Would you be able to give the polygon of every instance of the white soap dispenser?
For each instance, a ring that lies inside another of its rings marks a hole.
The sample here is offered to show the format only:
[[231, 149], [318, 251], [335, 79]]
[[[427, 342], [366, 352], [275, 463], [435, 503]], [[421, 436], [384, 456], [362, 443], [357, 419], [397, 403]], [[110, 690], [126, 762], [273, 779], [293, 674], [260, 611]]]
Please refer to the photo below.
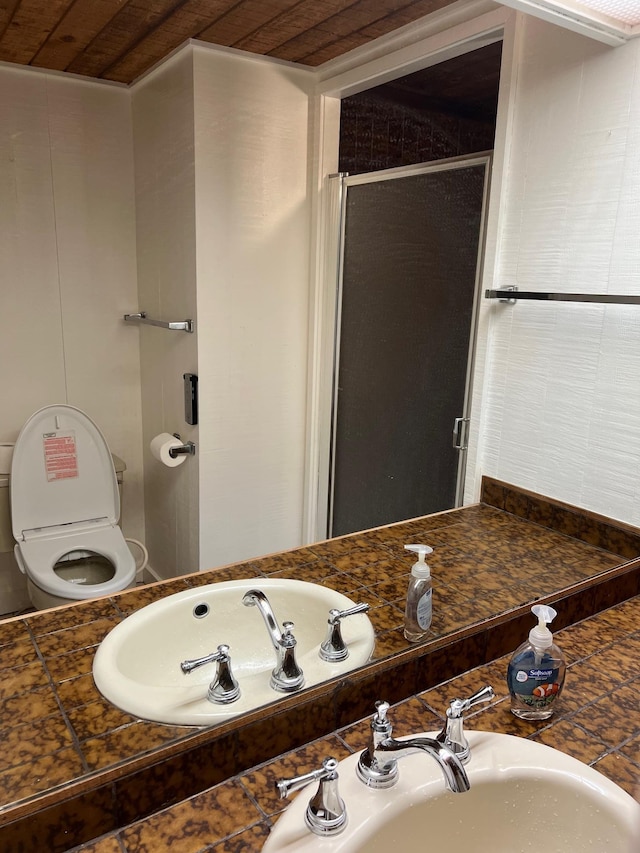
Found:
[[553, 635], [547, 627], [558, 614], [552, 607], [545, 605], [534, 605], [531, 610], [538, 620], [538, 624], [529, 632], [529, 639], [515, 651], [508, 666], [507, 681], [511, 697], [511, 711], [517, 717], [528, 720], [539, 720], [548, 719], [553, 713], [555, 703], [563, 688], [566, 671], [566, 664], [563, 653], [553, 641]]
[[430, 567], [425, 560], [426, 555], [432, 553], [433, 549], [428, 546], [420, 544], [408, 544], [403, 547], [408, 550], [418, 554], [418, 560], [412, 565], [411, 576], [407, 592], [404, 627], [404, 637], [411, 642], [418, 642], [427, 636], [432, 620], [432, 583]]

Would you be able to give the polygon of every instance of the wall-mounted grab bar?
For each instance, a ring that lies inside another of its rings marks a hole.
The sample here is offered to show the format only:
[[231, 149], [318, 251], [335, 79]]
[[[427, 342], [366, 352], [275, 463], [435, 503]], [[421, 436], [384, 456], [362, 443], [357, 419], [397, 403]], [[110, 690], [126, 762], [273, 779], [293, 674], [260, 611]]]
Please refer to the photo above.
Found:
[[610, 294], [596, 294], [519, 291], [515, 288], [493, 290], [489, 289], [485, 291], [485, 297], [489, 299], [498, 299], [502, 302], [514, 304], [517, 300], [558, 301], [611, 304], [629, 304], [640, 305], [640, 295]]
[[123, 315], [125, 322], [136, 322], [168, 329], [175, 330], [185, 331], [190, 333], [194, 332], [194, 322], [191, 318], [183, 321], [162, 321], [149, 318], [145, 312], [140, 312]]

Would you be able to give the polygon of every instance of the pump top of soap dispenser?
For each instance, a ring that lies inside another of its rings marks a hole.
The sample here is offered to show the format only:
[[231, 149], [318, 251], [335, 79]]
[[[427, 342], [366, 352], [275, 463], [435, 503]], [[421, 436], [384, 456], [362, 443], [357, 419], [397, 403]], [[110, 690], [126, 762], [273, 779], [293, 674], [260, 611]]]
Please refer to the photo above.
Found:
[[419, 556], [418, 560], [413, 564], [411, 572], [414, 577], [421, 578], [427, 578], [431, 576], [430, 568], [425, 559], [426, 555], [432, 553], [433, 549], [427, 545], [419, 544], [407, 544], [403, 548], [418, 554]]
[[552, 607], [545, 605], [534, 605], [531, 610], [538, 620], [538, 625], [531, 629], [529, 636], [529, 640], [532, 645], [539, 649], [544, 649], [550, 647], [553, 643], [553, 637], [552, 632], [545, 626], [551, 623], [558, 613]]

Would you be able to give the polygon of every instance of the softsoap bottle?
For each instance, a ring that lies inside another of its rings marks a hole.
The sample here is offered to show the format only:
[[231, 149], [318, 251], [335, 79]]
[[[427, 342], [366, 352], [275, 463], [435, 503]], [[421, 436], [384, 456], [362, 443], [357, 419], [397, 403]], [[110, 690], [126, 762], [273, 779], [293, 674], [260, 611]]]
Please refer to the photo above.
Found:
[[429, 546], [418, 544], [411, 544], [403, 546], [408, 550], [418, 554], [418, 560], [412, 565], [411, 576], [407, 592], [404, 627], [404, 637], [411, 642], [417, 642], [423, 639], [428, 633], [432, 619], [432, 582], [430, 568], [425, 559], [426, 555], [432, 553], [433, 549]]
[[566, 665], [563, 653], [553, 641], [553, 636], [547, 625], [558, 615], [552, 607], [545, 605], [534, 605], [531, 610], [538, 620], [538, 625], [530, 630], [528, 641], [522, 644], [514, 653], [508, 666], [507, 682], [511, 697], [511, 711], [516, 717], [527, 720], [547, 720], [554, 713], [554, 706], [562, 690], [566, 672]]

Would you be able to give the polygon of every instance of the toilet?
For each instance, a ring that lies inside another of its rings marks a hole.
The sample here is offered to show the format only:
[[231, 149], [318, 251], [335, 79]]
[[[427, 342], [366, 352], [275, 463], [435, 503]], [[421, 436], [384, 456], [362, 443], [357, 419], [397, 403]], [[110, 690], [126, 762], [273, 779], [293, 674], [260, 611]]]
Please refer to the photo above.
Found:
[[10, 479], [10, 506], [15, 558], [21, 571], [26, 575], [29, 596], [36, 609], [42, 609], [111, 594], [135, 584], [136, 563], [119, 526], [120, 502], [118, 483], [113, 459], [103, 435], [95, 423], [82, 410], [66, 405], [52, 405], [36, 411], [25, 423], [14, 445]]

